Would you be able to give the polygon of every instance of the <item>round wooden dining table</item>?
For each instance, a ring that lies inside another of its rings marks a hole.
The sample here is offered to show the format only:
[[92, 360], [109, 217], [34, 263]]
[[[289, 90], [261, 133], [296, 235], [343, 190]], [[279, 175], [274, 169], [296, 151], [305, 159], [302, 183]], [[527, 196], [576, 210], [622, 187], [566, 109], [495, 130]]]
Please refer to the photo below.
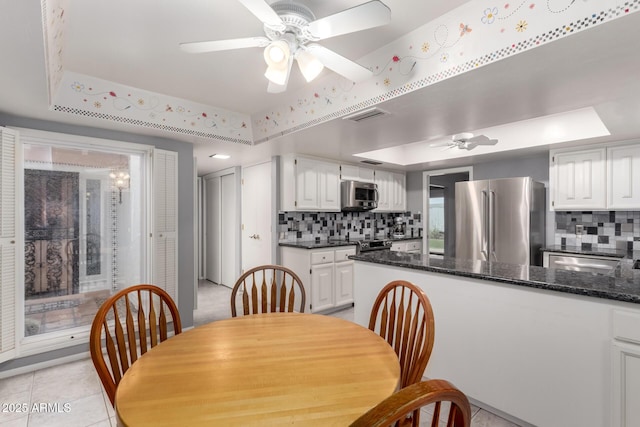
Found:
[[118, 385], [115, 399], [116, 413], [119, 425], [132, 427], [145, 426], [347, 426], [370, 408], [397, 390], [400, 376], [399, 361], [393, 349], [377, 334], [350, 321], [325, 315], [292, 313], [268, 313], [221, 320], [191, 329], [167, 340], [150, 350], [131, 366]]

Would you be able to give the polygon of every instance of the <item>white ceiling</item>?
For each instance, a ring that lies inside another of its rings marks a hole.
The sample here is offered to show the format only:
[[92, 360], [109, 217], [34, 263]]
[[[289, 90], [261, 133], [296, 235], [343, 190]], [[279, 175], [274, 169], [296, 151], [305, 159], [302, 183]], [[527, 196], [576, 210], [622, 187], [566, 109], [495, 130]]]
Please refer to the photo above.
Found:
[[[392, 114], [359, 123], [338, 119], [253, 146], [199, 139], [195, 137], [49, 111], [40, 4], [35, 1], [0, 0], [0, 112], [26, 117], [164, 137], [194, 143], [199, 175], [241, 164], [255, 163], [274, 155], [292, 151], [358, 163], [357, 153], [446, 137], [459, 132], [481, 130], [491, 132], [492, 127], [591, 106], [612, 135], [586, 141], [591, 142], [640, 138], [640, 52], [631, 48], [637, 41], [640, 13], [634, 13], [396, 98], [378, 106]], [[63, 61], [65, 69], [126, 85], [248, 114], [276, 106], [283, 95], [267, 94], [262, 53], [258, 48], [197, 55], [187, 54], [178, 49], [179, 42], [262, 36], [262, 24], [236, 0], [131, 1], [117, 0], [106, 2], [86, 0], [74, 3], [65, 10], [68, 26]], [[325, 40], [320, 43], [348, 58], [357, 59], [463, 4], [462, 0], [383, 0], [392, 9], [392, 25]], [[413, 170], [457, 165], [548, 149], [546, 144], [524, 150], [502, 139], [492, 154], [478, 149], [461, 155], [451, 150], [451, 158], [425, 159], [404, 168], [390, 163], [385, 167]], [[360, 4], [364, 0], [300, 0], [320, 17]], [[299, 73], [293, 72], [288, 90], [294, 90], [305, 84]], [[217, 152], [231, 154], [230, 160], [214, 160], [207, 156]]]

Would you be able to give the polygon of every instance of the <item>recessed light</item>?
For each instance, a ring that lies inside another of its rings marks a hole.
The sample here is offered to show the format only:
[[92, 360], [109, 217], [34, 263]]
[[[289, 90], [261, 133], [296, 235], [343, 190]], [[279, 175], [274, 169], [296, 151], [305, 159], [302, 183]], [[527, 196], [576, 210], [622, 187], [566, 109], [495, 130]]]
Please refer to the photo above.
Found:
[[209, 156], [210, 158], [223, 159], [229, 159], [230, 157], [229, 155], [223, 154], [213, 154]]

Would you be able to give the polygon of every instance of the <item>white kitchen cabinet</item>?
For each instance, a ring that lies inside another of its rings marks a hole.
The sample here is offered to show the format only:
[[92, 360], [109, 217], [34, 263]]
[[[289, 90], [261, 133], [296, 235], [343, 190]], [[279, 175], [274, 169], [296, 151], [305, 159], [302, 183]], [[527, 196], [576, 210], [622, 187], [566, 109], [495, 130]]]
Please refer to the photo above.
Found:
[[377, 185], [379, 194], [378, 207], [374, 212], [402, 212], [406, 211], [406, 174], [375, 170], [375, 182]]
[[374, 182], [374, 170], [369, 168], [365, 168], [357, 166], [351, 165], [346, 165], [344, 164], [340, 166], [340, 180], [351, 180], [365, 182]]
[[625, 427], [640, 426], [640, 387], [640, 314], [619, 310], [613, 310], [613, 317], [612, 370], [612, 427]]
[[640, 207], [640, 144], [635, 144], [631, 145], [623, 145], [607, 147], [607, 208], [612, 209], [636, 209]]
[[281, 264], [291, 269], [299, 276], [304, 285], [307, 298], [305, 311], [314, 313], [330, 311], [353, 303], [353, 277], [354, 262], [347, 257], [356, 253], [355, 247], [350, 246], [337, 249], [331, 248], [310, 249], [290, 247], [281, 247]]
[[281, 158], [281, 211], [340, 211], [340, 169], [338, 164], [326, 161], [293, 155], [286, 155]]
[[354, 263], [353, 260], [348, 259], [348, 256], [355, 254], [355, 248], [350, 248], [348, 249], [337, 249], [335, 257], [335, 306], [341, 306], [349, 304], [353, 302]]
[[577, 210], [586, 209], [591, 210], [606, 209], [606, 188], [605, 183], [606, 173], [606, 152], [605, 148], [561, 152], [555, 151], [550, 152], [551, 161], [550, 186], [552, 191], [551, 198], [551, 208], [555, 210]]
[[393, 242], [393, 243], [390, 249], [392, 251], [404, 252], [413, 253], [421, 253], [422, 251], [421, 247], [422, 245], [420, 240], [410, 240], [408, 241], [403, 241]]

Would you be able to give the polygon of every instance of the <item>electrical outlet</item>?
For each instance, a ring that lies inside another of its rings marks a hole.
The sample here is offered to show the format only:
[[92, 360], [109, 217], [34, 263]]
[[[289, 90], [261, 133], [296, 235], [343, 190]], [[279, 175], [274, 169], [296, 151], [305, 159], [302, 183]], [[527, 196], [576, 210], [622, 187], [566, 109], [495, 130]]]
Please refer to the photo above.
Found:
[[582, 235], [584, 232], [584, 226], [582, 225], [576, 225], [575, 228], [575, 234], [578, 235]]

